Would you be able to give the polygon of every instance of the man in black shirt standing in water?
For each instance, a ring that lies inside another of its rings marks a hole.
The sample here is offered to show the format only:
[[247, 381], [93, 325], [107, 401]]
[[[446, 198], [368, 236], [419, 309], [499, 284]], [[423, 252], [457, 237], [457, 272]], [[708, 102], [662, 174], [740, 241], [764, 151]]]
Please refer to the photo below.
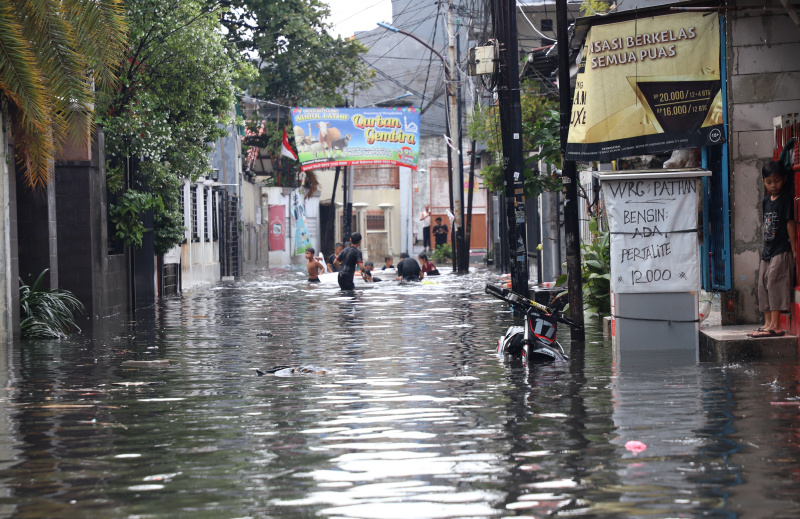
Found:
[[362, 239], [361, 233], [353, 232], [350, 238], [351, 246], [341, 251], [336, 259], [341, 265], [338, 276], [338, 281], [339, 285], [342, 290], [354, 290], [354, 283], [353, 281], [357, 264], [361, 269], [361, 275], [364, 276], [363, 271], [362, 253], [358, 248]]

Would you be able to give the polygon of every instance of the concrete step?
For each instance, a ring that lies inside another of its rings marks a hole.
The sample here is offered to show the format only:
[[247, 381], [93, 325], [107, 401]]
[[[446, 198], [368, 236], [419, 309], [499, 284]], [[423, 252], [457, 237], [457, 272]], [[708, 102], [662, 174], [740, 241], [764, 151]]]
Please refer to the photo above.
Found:
[[759, 325], [736, 325], [734, 326], [715, 326], [701, 328], [699, 338], [700, 360], [704, 362], [716, 362], [725, 363], [735, 361], [768, 360], [798, 361], [798, 337], [788, 334], [781, 337], [753, 338], [746, 336], [756, 329]]

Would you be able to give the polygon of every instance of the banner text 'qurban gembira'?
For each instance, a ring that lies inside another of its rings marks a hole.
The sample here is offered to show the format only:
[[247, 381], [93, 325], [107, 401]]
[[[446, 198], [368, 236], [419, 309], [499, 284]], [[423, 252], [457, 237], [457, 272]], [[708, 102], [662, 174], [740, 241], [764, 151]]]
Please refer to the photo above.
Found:
[[592, 26], [584, 47], [583, 59], [577, 76], [566, 155], [567, 160], [584, 161], [604, 161], [622, 157], [718, 144], [724, 141], [723, 114], [720, 76], [719, 25], [716, 13], [680, 13]]
[[420, 115], [416, 108], [306, 108], [294, 107], [292, 111], [292, 119], [299, 160], [303, 171], [361, 164], [373, 165], [388, 164], [416, 169], [419, 152], [419, 137]]

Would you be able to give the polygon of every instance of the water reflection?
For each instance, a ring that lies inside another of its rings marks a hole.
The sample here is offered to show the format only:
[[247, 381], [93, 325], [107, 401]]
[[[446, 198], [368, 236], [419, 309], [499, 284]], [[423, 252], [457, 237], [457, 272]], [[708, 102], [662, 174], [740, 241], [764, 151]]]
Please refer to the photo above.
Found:
[[[9, 366], [1, 366], [6, 398], [4, 429], [0, 429], [0, 515], [8, 517], [286, 517], [421, 518], [573, 515], [591, 517], [799, 517], [798, 367], [763, 364], [717, 365], [646, 360], [646, 367], [614, 356], [593, 327], [585, 344], [573, 344], [570, 364], [533, 366], [500, 363], [493, 354], [496, 341], [513, 319], [503, 303], [483, 295], [483, 284], [493, 274], [447, 275], [431, 285], [383, 283], [345, 295], [334, 286], [308, 286], [297, 273], [284, 272], [221, 285], [165, 301], [138, 323], [124, 323], [121, 331], [59, 341], [11, 345]], [[325, 367], [326, 374], [255, 375], [255, 368], [308, 365]], [[624, 447], [632, 439], [648, 446], [637, 455]], [[167, 360], [163, 364], [125, 365], [129, 361]]]

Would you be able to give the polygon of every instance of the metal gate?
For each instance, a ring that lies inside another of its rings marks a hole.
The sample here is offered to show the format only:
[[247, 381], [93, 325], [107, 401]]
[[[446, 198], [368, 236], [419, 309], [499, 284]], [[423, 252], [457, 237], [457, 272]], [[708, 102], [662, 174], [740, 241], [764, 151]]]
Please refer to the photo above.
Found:
[[703, 178], [703, 245], [701, 249], [702, 255], [702, 285], [705, 290], [726, 291], [731, 289], [730, 226], [727, 143], [720, 145], [703, 148], [703, 168], [712, 172], [712, 176]]
[[[731, 266], [729, 184], [728, 141], [719, 145], [702, 147], [702, 167], [712, 172], [712, 177], [703, 177], [703, 244], [701, 248], [702, 286], [706, 291], [727, 291], [731, 289]], [[726, 78], [726, 39], [724, 17], [720, 16], [720, 55], [721, 77]], [[722, 81], [721, 93], [722, 99], [724, 128], [728, 129], [727, 100], [727, 83]]]
[[221, 222], [220, 261], [221, 276], [226, 277], [239, 277], [240, 273], [239, 264], [240, 259], [239, 248], [239, 229], [238, 206], [238, 197], [226, 191], [222, 191], [220, 204]]
[[155, 265], [154, 236], [153, 228], [154, 224], [153, 212], [149, 210], [143, 215], [142, 222], [146, 230], [143, 235], [141, 247], [131, 247], [131, 260], [132, 264], [131, 275], [131, 295], [134, 311], [139, 309], [153, 306], [156, 300], [155, 287]]

